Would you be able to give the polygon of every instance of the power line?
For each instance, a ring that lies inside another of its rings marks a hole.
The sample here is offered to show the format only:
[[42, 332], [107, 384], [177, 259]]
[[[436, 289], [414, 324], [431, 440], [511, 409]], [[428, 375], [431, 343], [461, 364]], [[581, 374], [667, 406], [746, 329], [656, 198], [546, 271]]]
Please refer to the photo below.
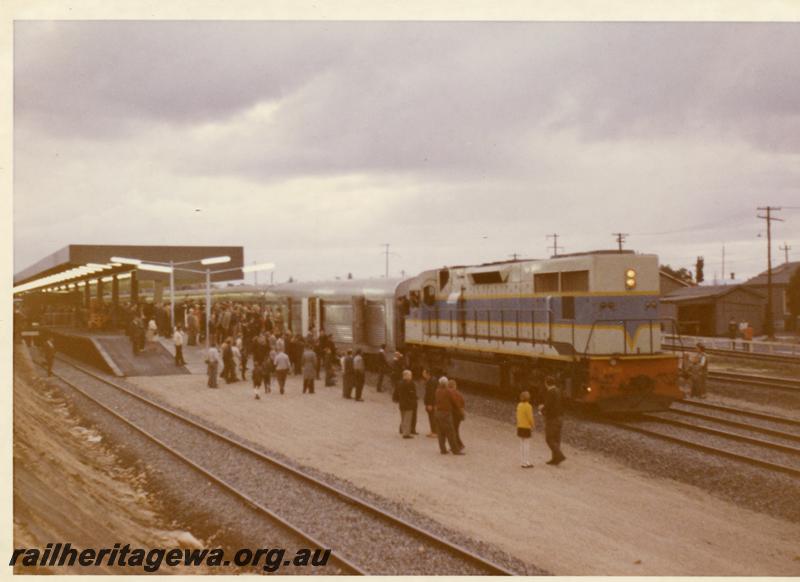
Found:
[[630, 235], [627, 233], [623, 233], [619, 232], [617, 233], [612, 233], [612, 236], [615, 236], [616, 240], [618, 244], [618, 250], [621, 252], [623, 249], [623, 242], [624, 244], [626, 237]]
[[553, 247], [552, 245], [553, 253], [553, 257], [558, 256], [558, 249], [564, 250], [564, 247], [560, 246], [557, 244], [559, 236], [556, 232], [552, 234], [546, 235], [546, 238], [553, 238]]
[[791, 245], [790, 247], [785, 241], [784, 245], [779, 247], [779, 250], [784, 251], [785, 255], [785, 263], [789, 263], [789, 258], [788, 251], [792, 249]]
[[390, 243], [383, 243], [385, 244], [381, 245], [385, 247], [385, 278], [387, 278], [388, 280], [389, 270], [389, 253]]
[[757, 210], [766, 212], [766, 215], [757, 215], [758, 218], [766, 220], [767, 226], [767, 240], [768, 244], [767, 255], [767, 314], [765, 324], [765, 331], [769, 338], [773, 339], [774, 335], [773, 320], [772, 276], [771, 237], [771, 223], [774, 221], [784, 221], [771, 215], [773, 211], [781, 211], [781, 207], [775, 207], [767, 206], [765, 207], [758, 207]]

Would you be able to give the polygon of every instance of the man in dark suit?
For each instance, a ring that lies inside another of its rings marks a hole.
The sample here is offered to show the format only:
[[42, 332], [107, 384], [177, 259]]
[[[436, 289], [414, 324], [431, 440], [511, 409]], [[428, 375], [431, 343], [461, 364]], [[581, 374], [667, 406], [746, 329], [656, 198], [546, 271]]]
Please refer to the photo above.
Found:
[[547, 444], [551, 451], [551, 460], [546, 463], [550, 465], [558, 465], [566, 459], [560, 449], [561, 435], [563, 420], [563, 406], [561, 393], [555, 382], [554, 377], [548, 376], [545, 380], [546, 391], [543, 405], [539, 406], [545, 420], [545, 439]]

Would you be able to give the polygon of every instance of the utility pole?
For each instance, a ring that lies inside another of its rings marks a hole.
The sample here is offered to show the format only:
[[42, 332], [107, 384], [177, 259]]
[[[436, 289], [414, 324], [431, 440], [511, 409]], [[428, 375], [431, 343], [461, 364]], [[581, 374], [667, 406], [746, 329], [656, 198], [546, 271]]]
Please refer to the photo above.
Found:
[[381, 245], [385, 247], [385, 278], [387, 278], [388, 280], [389, 270], [389, 252], [390, 244], [388, 243], [384, 243], [386, 244]]
[[512, 258], [513, 262], [514, 261], [518, 260], [519, 255], [516, 252], [509, 255], [508, 256]]
[[616, 233], [612, 233], [612, 236], [615, 236], [616, 240], [618, 244], [618, 248], [619, 252], [622, 252], [623, 248], [623, 243], [625, 242], [625, 238], [630, 235], [627, 233], [623, 233], [620, 232]]
[[767, 238], [768, 242], [767, 257], [767, 314], [765, 324], [765, 332], [770, 339], [774, 339], [773, 304], [772, 290], [771, 255], [771, 221], [784, 221], [771, 215], [773, 211], [781, 211], [781, 207], [775, 207], [767, 206], [765, 207], [758, 207], [757, 210], [766, 212], [766, 215], [757, 215], [758, 218], [765, 219], [767, 224]]
[[722, 284], [724, 285], [726, 280], [725, 261], [725, 246], [723, 243], [722, 248], [722, 269], [721, 267], [722, 275]]
[[788, 263], [789, 261], [788, 251], [792, 249], [791, 245], [790, 247], [785, 241], [783, 246], [779, 247], [779, 250], [784, 251], [785, 255], [785, 263]]
[[558, 256], [558, 249], [564, 250], [564, 247], [562, 247], [557, 244], [559, 236], [556, 232], [552, 234], [546, 235], [546, 238], [553, 238], [553, 247], [552, 245], [553, 253], [553, 257]]

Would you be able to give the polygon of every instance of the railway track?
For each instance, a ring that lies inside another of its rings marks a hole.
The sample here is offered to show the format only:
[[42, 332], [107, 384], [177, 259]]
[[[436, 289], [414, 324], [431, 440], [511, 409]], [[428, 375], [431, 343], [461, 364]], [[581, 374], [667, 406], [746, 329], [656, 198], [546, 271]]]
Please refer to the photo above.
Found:
[[[271, 521], [276, 522], [313, 547], [334, 549], [331, 556], [345, 573], [364, 575], [409, 574], [514, 575], [515, 573], [463, 547], [300, 470], [183, 415], [75, 363], [59, 357], [58, 361], [68, 366], [69, 374], [53, 372], [56, 378], [190, 467], [227, 492], [233, 494]], [[268, 474], [282, 482], [281, 487], [254, 487], [243, 474]], [[303, 491], [306, 507], [297, 508], [298, 497]], [[300, 523], [309, 512], [315, 514], [310, 523]], [[375, 556], [375, 545], [382, 547], [379, 558]], [[314, 499], [313, 507], [308, 507], [308, 499]], [[247, 467], [237, 471], [232, 467]]]
[[800, 422], [792, 419], [730, 407], [686, 400], [677, 403], [678, 407], [665, 412], [644, 414], [635, 421], [612, 421], [615, 426], [718, 456], [733, 459], [773, 471], [800, 477]]
[[[738, 350], [731, 350], [706, 347], [706, 352], [712, 355], [727, 356], [736, 358], [772, 362], [800, 364], [800, 356], [796, 355], [786, 355]], [[695, 346], [662, 343], [662, 348], [678, 352], [693, 351]]]
[[777, 390], [783, 390], [793, 392], [800, 392], [800, 380], [786, 378], [768, 377], [740, 374], [725, 372], [710, 372], [707, 377], [710, 380], [736, 384], [741, 384], [762, 387]]
[[[800, 420], [761, 412], [722, 405], [700, 400], [689, 399], [685, 399], [673, 403], [673, 411], [687, 413], [698, 410], [710, 411], [725, 414], [740, 416], [752, 420], [764, 421], [787, 428], [793, 428], [800, 431]], [[701, 414], [696, 412], [693, 414]]]

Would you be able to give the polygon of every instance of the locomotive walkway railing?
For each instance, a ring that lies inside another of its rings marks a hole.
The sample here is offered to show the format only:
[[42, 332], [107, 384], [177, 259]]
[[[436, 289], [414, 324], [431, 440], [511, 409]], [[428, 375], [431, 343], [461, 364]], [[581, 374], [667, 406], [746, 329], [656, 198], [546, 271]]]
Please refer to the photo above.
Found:
[[[526, 343], [534, 344], [539, 343], [550, 344], [553, 340], [553, 313], [551, 309], [518, 310], [510, 309], [452, 309], [446, 311], [444, 320], [438, 309], [426, 313], [424, 317], [423, 335], [429, 337], [441, 337], [495, 341], [512, 341], [517, 344]], [[546, 337], [536, 337], [535, 324], [546, 324], [547, 328]], [[520, 332], [523, 326], [530, 326], [531, 332], [529, 336]], [[572, 324], [572, 334], [574, 339], [574, 323]], [[513, 332], [509, 333], [508, 327], [512, 327]], [[497, 330], [493, 332], [493, 326], [497, 326]]]

